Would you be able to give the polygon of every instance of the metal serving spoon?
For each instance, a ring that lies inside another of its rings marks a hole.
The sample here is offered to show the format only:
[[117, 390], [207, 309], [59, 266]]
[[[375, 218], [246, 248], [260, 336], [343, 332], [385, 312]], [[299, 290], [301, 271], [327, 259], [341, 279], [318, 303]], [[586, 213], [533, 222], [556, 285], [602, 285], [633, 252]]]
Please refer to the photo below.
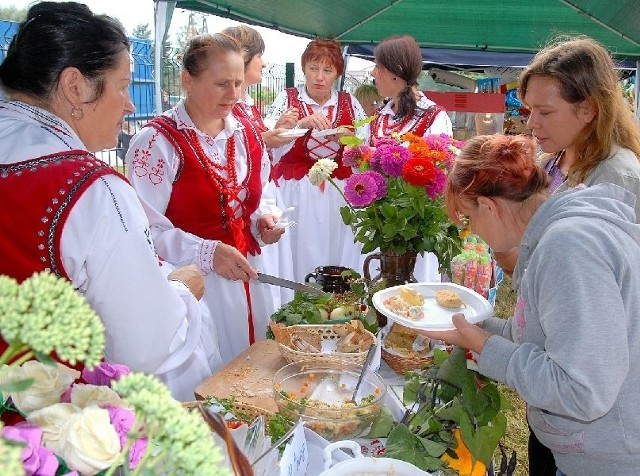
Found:
[[375, 353], [376, 348], [376, 344], [372, 343], [370, 346], [366, 357], [356, 385], [353, 393], [351, 399], [346, 402], [351, 402], [357, 405], [355, 398], [360, 387], [364, 376], [372, 360]]

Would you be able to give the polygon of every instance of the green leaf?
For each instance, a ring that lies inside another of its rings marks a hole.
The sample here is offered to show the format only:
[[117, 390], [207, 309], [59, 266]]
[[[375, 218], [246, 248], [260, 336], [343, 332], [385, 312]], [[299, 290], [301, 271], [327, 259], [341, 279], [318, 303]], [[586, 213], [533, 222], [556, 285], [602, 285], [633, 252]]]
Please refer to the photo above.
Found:
[[[444, 468], [444, 464], [439, 458], [438, 452], [439, 448], [431, 446], [427, 447], [420, 438], [413, 434], [405, 425], [399, 424], [390, 433], [385, 446], [385, 456], [402, 460], [410, 463], [425, 471], [431, 471]], [[435, 454], [428, 452], [433, 450]]]
[[54, 368], [57, 364], [56, 362], [50, 355], [39, 352], [33, 351], [35, 356], [38, 361], [46, 365], [53, 366]]
[[346, 135], [339, 138], [339, 142], [344, 145], [350, 147], [356, 147], [363, 143], [365, 141], [364, 140], [357, 137], [358, 136], [350, 135]]
[[431, 456], [438, 457], [438, 458], [442, 456], [447, 449], [447, 445], [445, 444], [428, 439], [422, 439], [422, 443], [427, 452]]
[[0, 384], [0, 392], [5, 393], [12, 393], [25, 391], [31, 387], [36, 380], [33, 378], [26, 378], [28, 379], [17, 380], [12, 382], [8, 382], [4, 384]]
[[471, 422], [467, 420], [462, 422], [460, 426], [462, 438], [466, 445], [474, 456], [488, 466], [493, 456], [493, 454], [500, 440], [503, 436], [506, 430], [506, 417], [500, 413], [496, 418], [493, 425], [487, 426], [482, 426], [475, 429]]
[[360, 120], [357, 120], [353, 122], [353, 126], [356, 128], [360, 128], [362, 126], [370, 123], [374, 121], [376, 117], [374, 114], [373, 116], [369, 116], [364, 118]]
[[383, 408], [373, 422], [370, 430], [366, 437], [369, 438], [374, 438], [385, 437], [389, 434], [393, 427], [394, 423], [393, 417], [387, 408]]

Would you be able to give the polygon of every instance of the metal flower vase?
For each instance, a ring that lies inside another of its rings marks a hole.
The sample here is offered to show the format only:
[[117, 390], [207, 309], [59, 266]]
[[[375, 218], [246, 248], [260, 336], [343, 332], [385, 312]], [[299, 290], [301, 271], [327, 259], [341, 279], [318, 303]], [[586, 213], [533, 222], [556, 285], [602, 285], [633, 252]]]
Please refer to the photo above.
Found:
[[[413, 274], [416, 262], [417, 252], [413, 251], [408, 251], [401, 254], [390, 252], [381, 253], [383, 252], [373, 253], [366, 258], [363, 265], [363, 274], [370, 287], [375, 285], [384, 280], [384, 286], [387, 287], [417, 282]], [[379, 260], [379, 274], [372, 277], [370, 271], [371, 261]], [[387, 322], [387, 318], [379, 312], [376, 312], [379, 327], [384, 327]]]

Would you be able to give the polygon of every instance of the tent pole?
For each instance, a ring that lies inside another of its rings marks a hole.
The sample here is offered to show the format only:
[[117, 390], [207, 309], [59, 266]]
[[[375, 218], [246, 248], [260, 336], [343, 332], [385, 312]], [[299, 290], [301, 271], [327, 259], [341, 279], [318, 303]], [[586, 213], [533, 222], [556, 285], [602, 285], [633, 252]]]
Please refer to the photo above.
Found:
[[171, 21], [172, 14], [177, 2], [173, 0], [154, 0], [154, 41], [155, 45], [154, 52], [154, 70], [155, 76], [154, 81], [155, 103], [155, 111], [156, 115], [162, 114], [162, 87], [161, 87], [163, 72], [162, 56], [164, 43]]
[[345, 86], [347, 69], [350, 56], [347, 52], [348, 50], [348, 46], [343, 46], [342, 50], [342, 54], [344, 63], [344, 69], [339, 82], [339, 91], [343, 91]]
[[640, 61], [636, 61], [636, 82], [635, 89], [636, 105], [635, 103], [636, 109], [636, 116], [639, 120], [640, 118], [640, 96], [640, 82]]

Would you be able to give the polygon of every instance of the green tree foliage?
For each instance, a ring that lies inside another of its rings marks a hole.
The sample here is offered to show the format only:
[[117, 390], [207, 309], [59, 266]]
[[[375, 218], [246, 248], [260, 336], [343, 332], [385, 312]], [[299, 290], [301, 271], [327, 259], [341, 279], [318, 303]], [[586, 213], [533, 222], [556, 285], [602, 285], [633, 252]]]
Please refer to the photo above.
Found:
[[0, 19], [2, 19], [17, 22], [22, 22], [26, 19], [27, 13], [27, 8], [19, 8], [14, 5], [8, 6], [0, 6]]
[[144, 23], [146, 24], [139, 24], [135, 26], [131, 34], [132, 37], [143, 39], [150, 39], [151, 37], [151, 31], [148, 23]]

